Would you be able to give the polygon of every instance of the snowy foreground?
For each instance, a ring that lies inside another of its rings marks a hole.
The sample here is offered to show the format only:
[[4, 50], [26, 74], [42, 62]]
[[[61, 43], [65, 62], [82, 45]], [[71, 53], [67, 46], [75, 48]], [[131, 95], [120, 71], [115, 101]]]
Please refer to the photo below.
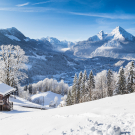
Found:
[[60, 108], [48, 110], [44, 110], [28, 108], [21, 107], [17, 105], [14, 106], [14, 110], [10, 112], [0, 112], [0, 134], [3, 135], [135, 135], [135, 93], [131, 94], [125, 95], [120, 95], [99, 100], [80, 104], [67, 107]]

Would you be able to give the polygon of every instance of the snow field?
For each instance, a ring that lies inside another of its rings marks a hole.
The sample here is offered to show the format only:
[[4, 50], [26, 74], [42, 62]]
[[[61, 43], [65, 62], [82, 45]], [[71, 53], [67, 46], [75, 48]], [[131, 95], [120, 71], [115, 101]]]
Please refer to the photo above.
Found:
[[36, 109], [26, 108], [18, 107], [17, 103], [14, 107], [15, 110], [14, 110], [10, 112], [1, 112], [0, 115], [0, 127], [2, 135], [135, 135], [135, 100], [135, 93], [131, 93], [133, 94], [117, 95], [119, 96], [109, 97], [95, 101], [87, 102], [70, 106], [59, 108], [48, 110], [42, 110]]
[[[37, 99], [41, 99], [39, 100], [44, 101], [44, 105], [49, 105], [51, 101], [54, 101], [54, 98], [57, 97], [58, 98], [57, 103], [58, 106], [62, 100], [61, 99], [63, 96], [59, 94], [54, 93], [50, 91], [47, 92], [45, 92], [33, 95], [31, 98], [32, 101], [35, 102], [36, 102]], [[43, 100], [43, 98], [44, 98], [44, 99]]]
[[5, 36], [6, 36], [12, 40], [21, 41], [21, 40], [16, 37], [12, 35], [5, 34]]
[[19, 106], [30, 107], [37, 108], [42, 108], [43, 106], [33, 103], [21, 98], [16, 96], [17, 97], [11, 96], [9, 100], [10, 100], [11, 103], [12, 101], [15, 106]]

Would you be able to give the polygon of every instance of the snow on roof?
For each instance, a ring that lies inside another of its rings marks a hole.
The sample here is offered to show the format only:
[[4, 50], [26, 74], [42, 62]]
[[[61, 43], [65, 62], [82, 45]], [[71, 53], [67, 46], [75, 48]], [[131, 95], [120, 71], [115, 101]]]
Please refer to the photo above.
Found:
[[6, 96], [6, 95], [11, 93], [15, 91], [16, 91], [16, 89], [11, 87], [12, 86], [9, 86], [3, 83], [0, 83], [0, 94], [4, 96]]

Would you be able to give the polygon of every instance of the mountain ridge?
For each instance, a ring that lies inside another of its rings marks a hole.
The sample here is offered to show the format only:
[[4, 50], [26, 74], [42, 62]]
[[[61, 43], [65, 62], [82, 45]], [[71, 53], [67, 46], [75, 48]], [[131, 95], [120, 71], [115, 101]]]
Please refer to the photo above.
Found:
[[[132, 47], [135, 47], [134, 40], [130, 41], [126, 40], [113, 39], [114, 36], [110, 36], [102, 31], [99, 32], [97, 37], [95, 37], [99, 40], [89, 40], [82, 41], [75, 43], [72, 44], [72, 42], [68, 41], [61, 41], [55, 38], [52, 38], [52, 40], [56, 39], [57, 43], [56, 45], [54, 41], [53, 44], [44, 38], [42, 40], [40, 39], [31, 39], [20, 32], [20, 31], [13, 27], [13, 28], [4, 29], [0, 29], [0, 46], [3, 45], [7, 45], [11, 44], [14, 45], [19, 45], [25, 52], [28, 57], [29, 61], [30, 62], [26, 65], [29, 67], [27, 72], [29, 79], [25, 84], [30, 83], [34, 83], [44, 79], [47, 77], [50, 78], [54, 78], [58, 80], [56, 81], [61, 81], [59, 80], [64, 79], [70, 86], [72, 83], [72, 76], [74, 76], [74, 73], [79, 73], [79, 72], [84, 70], [85, 68], [88, 72], [92, 69], [94, 73], [96, 73], [104, 69], [112, 69], [113, 66], [122, 56], [117, 55], [123, 53], [128, 54], [129, 52], [129, 47], [133, 54], [135, 51]], [[103, 66], [107, 64], [110, 63], [110, 66]], [[95, 57], [98, 59], [96, 60], [93, 58], [90, 57]], [[97, 63], [101, 63], [100, 67]], [[119, 68], [115, 68], [116, 72]], [[113, 57], [111, 58], [104, 58], [106, 57]], [[117, 59], [112, 59], [114, 58], [119, 58]], [[60, 51], [57, 50], [59, 49]], [[119, 50], [120, 52], [117, 51]], [[125, 54], [124, 57], [126, 56]], [[90, 58], [92, 59], [87, 59]]]
[[[135, 37], [131, 34], [129, 33], [121, 27], [119, 26], [117, 26], [111, 33], [107, 34], [106, 34], [102, 31], [100, 31], [97, 35], [91, 36], [93, 37], [88, 38], [88, 40], [78, 42], [77, 44], [72, 47], [72, 51], [73, 51], [75, 56], [89, 58], [97, 56], [111, 57], [116, 58], [126, 58], [128, 56], [135, 58], [135, 54], [134, 56], [135, 50]], [[110, 54], [108, 53], [111, 52]]]

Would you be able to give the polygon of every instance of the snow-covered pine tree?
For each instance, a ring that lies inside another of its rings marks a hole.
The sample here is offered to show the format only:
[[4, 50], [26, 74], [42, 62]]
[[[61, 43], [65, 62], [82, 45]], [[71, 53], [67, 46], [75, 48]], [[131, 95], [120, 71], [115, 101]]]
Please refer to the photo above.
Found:
[[29, 84], [28, 90], [29, 88], [29, 93], [32, 94], [32, 84]]
[[127, 77], [127, 91], [128, 93], [132, 93], [134, 90], [134, 84], [135, 86], [134, 81], [135, 77], [135, 73], [134, 69], [135, 71], [134, 65], [134, 61], [130, 61], [132, 62], [129, 62], [125, 68], [125, 74]]
[[88, 78], [87, 75], [87, 71], [85, 70], [83, 75], [84, 77], [84, 81], [86, 82]]
[[76, 95], [77, 87], [78, 79], [76, 74], [75, 74], [72, 88], [71, 99], [72, 104], [76, 104]]
[[87, 86], [86, 88], [86, 83], [88, 79], [87, 75], [87, 71], [85, 69], [83, 76], [84, 80], [83, 78], [84, 84], [84, 96], [88, 93]]
[[109, 69], [107, 73], [107, 95], [109, 96], [113, 96], [113, 74], [111, 70]]
[[68, 106], [72, 105], [71, 98], [71, 91], [69, 89], [67, 96], [66, 102], [66, 106]]
[[132, 93], [133, 91], [133, 89], [131, 81], [131, 76], [128, 76], [127, 83], [127, 93]]
[[28, 86], [26, 84], [24, 87], [24, 91], [27, 91], [28, 90]]
[[80, 101], [80, 91], [82, 78], [83, 77], [82, 70], [79, 74], [78, 85], [77, 85], [76, 98], [77, 103], [81, 102]]
[[116, 94], [123, 94], [127, 93], [126, 90], [126, 81], [124, 73], [124, 70], [122, 66], [119, 71], [118, 80], [117, 85]]
[[95, 87], [95, 82], [92, 70], [91, 71], [89, 75], [88, 82], [87, 80], [88, 89], [89, 101], [93, 100], [92, 99], [92, 92]]
[[83, 76], [84, 76], [85, 87], [84, 92], [85, 99], [86, 97], [86, 96], [88, 93], [88, 88], [87, 83], [88, 79], [87, 72], [85, 69]]
[[80, 91], [80, 100], [81, 104], [83, 102], [85, 102], [85, 93], [86, 95], [85, 87], [86, 77], [84, 73], [83, 76], [81, 80]]
[[83, 78], [82, 78], [80, 86], [80, 96], [79, 103], [82, 103], [83, 102], [82, 99], [84, 95], [83, 94], [83, 88], [84, 84], [83, 83]]

